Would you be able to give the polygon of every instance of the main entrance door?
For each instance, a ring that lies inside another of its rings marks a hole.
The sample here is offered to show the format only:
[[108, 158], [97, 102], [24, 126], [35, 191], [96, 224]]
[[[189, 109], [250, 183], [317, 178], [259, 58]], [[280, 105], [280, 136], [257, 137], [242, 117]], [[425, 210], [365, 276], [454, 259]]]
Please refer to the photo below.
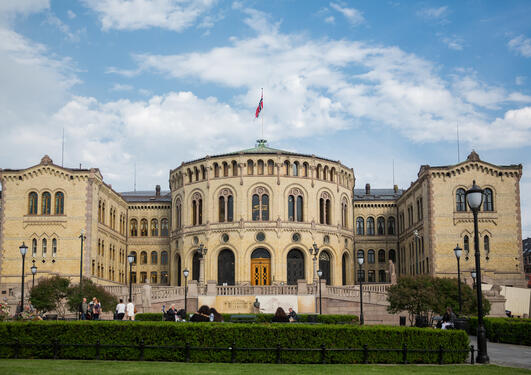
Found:
[[259, 248], [254, 250], [251, 256], [251, 284], [259, 286], [266, 285], [270, 285], [271, 275], [271, 265], [270, 254], [265, 248]]
[[287, 256], [287, 285], [297, 285], [297, 280], [305, 278], [304, 271], [304, 257], [301, 251], [297, 249], [292, 249]]

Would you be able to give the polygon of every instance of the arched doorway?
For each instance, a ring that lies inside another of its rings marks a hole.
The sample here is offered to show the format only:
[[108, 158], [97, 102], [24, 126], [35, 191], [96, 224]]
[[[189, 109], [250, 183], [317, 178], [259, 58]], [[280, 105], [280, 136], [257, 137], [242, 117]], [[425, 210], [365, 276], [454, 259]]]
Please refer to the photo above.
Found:
[[347, 285], [347, 270], [348, 258], [346, 253], [344, 253], [342, 257], [342, 285]]
[[199, 252], [194, 252], [192, 264], [192, 280], [200, 281], [199, 280], [200, 276], [200, 260], [201, 256], [197, 253]]
[[270, 254], [268, 250], [264, 248], [257, 248], [252, 252], [251, 257], [251, 285], [270, 285], [271, 262], [271, 258]]
[[176, 281], [178, 286], [181, 286], [182, 281], [181, 280], [182, 276], [181, 259], [180, 255], [178, 254], [175, 255], [175, 260], [177, 275]]
[[297, 280], [305, 278], [304, 265], [304, 256], [302, 252], [298, 249], [293, 249], [288, 252], [287, 259], [287, 285], [297, 285]]
[[325, 279], [327, 285], [330, 285], [331, 279], [330, 260], [331, 258], [329, 253], [325, 250], [323, 250], [319, 255], [319, 270], [323, 271], [322, 272], [322, 276], [321, 279]]
[[218, 285], [222, 285], [224, 284], [231, 285], [235, 285], [235, 260], [234, 253], [228, 249], [224, 249], [219, 253], [218, 258]]

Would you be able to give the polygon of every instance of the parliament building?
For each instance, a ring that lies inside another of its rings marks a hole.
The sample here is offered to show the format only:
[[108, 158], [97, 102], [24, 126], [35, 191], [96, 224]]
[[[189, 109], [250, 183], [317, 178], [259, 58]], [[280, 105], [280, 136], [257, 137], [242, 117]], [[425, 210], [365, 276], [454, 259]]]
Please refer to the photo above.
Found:
[[[465, 250], [460, 264], [463, 277], [468, 277], [474, 265], [474, 242], [472, 213], [465, 203], [465, 191], [471, 187], [473, 179], [485, 192], [479, 216], [480, 249], [484, 282], [502, 285], [523, 286], [525, 282], [523, 264], [519, 182], [522, 174], [522, 165], [496, 165], [482, 161], [474, 151], [460, 164], [445, 166], [421, 166], [416, 180], [406, 189], [374, 189], [368, 184], [358, 190], [353, 168], [319, 156], [283, 151], [269, 147], [265, 140], [259, 140], [254, 148], [188, 161], [169, 171], [169, 191], [157, 187], [152, 191], [117, 192], [106, 182], [98, 169], [62, 168], [45, 155], [38, 165], [19, 170], [0, 169], [1, 194], [0, 207], [0, 291], [4, 295], [20, 284], [22, 258], [18, 248], [24, 243], [29, 247], [25, 262], [27, 281], [31, 278], [31, 264], [37, 267], [36, 278], [61, 275], [78, 282], [81, 262], [84, 276], [104, 285], [121, 285], [129, 283], [159, 285], [183, 285], [183, 270], [189, 269], [188, 281], [197, 280], [200, 285], [214, 281], [219, 285], [295, 285], [300, 280], [315, 282], [318, 268], [327, 284], [335, 286], [356, 284], [360, 279], [367, 283], [387, 283], [403, 275], [431, 274], [435, 276], [456, 277], [457, 267], [453, 249], [458, 245]], [[133, 254], [135, 258], [130, 277], [127, 254]], [[355, 259], [362, 254], [365, 261], [361, 269]]]

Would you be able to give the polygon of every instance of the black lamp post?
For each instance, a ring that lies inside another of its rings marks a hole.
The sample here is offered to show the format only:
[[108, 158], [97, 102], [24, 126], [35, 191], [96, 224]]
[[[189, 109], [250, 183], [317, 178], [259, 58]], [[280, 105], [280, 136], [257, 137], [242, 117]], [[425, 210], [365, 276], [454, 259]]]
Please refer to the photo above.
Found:
[[458, 291], [459, 311], [460, 316], [462, 312], [462, 303], [461, 290], [460, 271], [460, 258], [462, 254], [462, 249], [461, 249], [458, 244], [454, 250], [455, 255], [457, 259], [458, 287]]
[[477, 332], [478, 354], [476, 359], [478, 363], [489, 363], [489, 358], [487, 352], [487, 346], [486, 331], [483, 320], [482, 292], [481, 287], [481, 271], [479, 246], [478, 223], [478, 214], [483, 198], [483, 190], [478, 186], [476, 184], [474, 179], [473, 185], [465, 194], [467, 202], [473, 213], [474, 223], [474, 241], [475, 257], [476, 287], [478, 310], [478, 328]]
[[187, 308], [187, 278], [189, 274], [189, 271], [186, 267], [183, 271], [183, 274], [185, 278], [185, 282], [184, 299], [184, 306], [185, 314], [186, 316]]
[[[363, 303], [363, 279], [361, 276], [361, 272], [360, 273], [359, 281], [360, 285], [360, 325], [364, 325]], [[364, 255], [361, 253], [359, 253], [357, 258], [360, 272], [362, 269], [362, 266], [364, 262]]]
[[132, 265], [135, 260], [135, 256], [134, 255], [130, 253], [127, 257], [128, 262], [130, 266], [129, 283], [129, 302], [132, 302]]
[[473, 280], [473, 289], [475, 289], [476, 285], [476, 272], [474, 271], [469, 272], [471, 273], [471, 276]]
[[34, 265], [33, 264], [31, 268], [32, 276], [32, 288], [34, 288], [35, 275], [37, 272], [37, 267]]
[[22, 276], [21, 281], [21, 312], [25, 311], [24, 310], [24, 276], [25, 256], [27, 252], [27, 246], [23, 243], [19, 248], [20, 252], [22, 256]]
[[84, 229], [81, 229], [81, 232], [79, 238], [81, 239], [80, 254], [80, 280], [79, 285], [80, 289], [80, 293], [83, 294], [82, 290], [83, 266], [83, 247], [84, 241], [86, 238]]
[[322, 314], [322, 302], [321, 285], [321, 278], [323, 274], [323, 272], [319, 269], [317, 272], [319, 284], [319, 314]]

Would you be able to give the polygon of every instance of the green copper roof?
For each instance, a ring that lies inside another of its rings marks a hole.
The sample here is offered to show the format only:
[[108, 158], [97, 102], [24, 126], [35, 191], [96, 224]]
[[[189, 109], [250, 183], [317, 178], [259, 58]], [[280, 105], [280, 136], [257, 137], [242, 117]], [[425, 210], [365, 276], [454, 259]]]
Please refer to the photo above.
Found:
[[258, 139], [255, 147], [231, 153], [229, 154], [239, 154], [241, 153], [246, 154], [267, 153], [275, 154], [278, 153], [290, 154], [293, 152], [290, 152], [278, 149], [271, 148], [267, 146], [267, 140], [263, 139]]

